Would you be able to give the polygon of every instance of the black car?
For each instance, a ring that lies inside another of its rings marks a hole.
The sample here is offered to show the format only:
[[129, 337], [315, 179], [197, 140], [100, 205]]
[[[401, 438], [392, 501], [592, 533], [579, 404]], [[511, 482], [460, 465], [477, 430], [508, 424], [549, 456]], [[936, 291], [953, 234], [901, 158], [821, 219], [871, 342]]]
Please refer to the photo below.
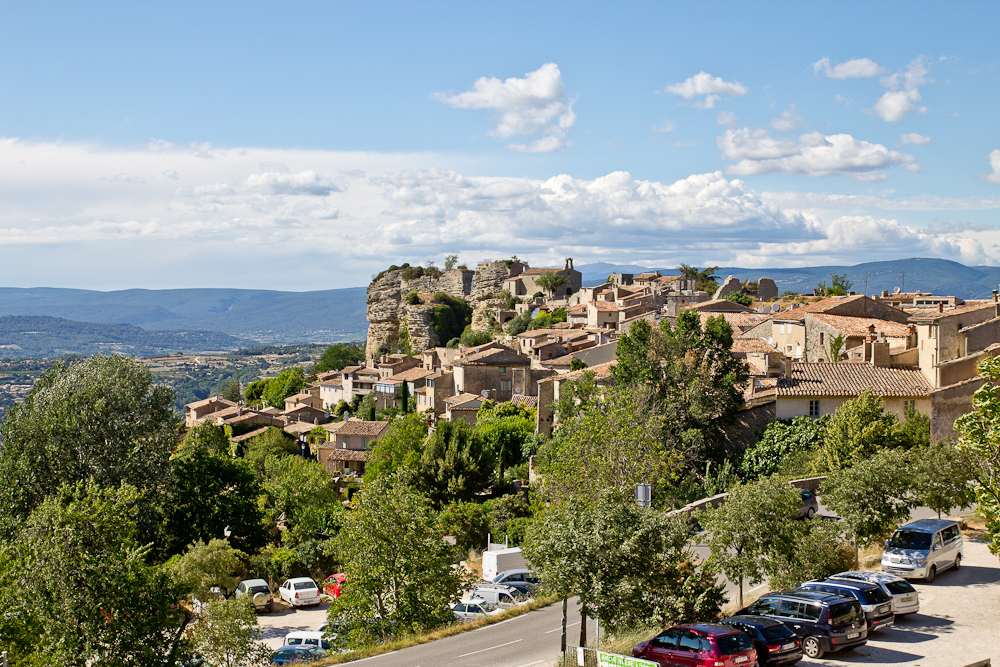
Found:
[[866, 644], [868, 633], [864, 613], [859, 602], [853, 597], [806, 591], [767, 593], [753, 604], [737, 612], [736, 615], [766, 616], [781, 621], [801, 639], [803, 653], [810, 658], [820, 658], [824, 653], [856, 648]]
[[807, 581], [795, 591], [817, 591], [839, 595], [849, 595], [855, 597], [864, 611], [869, 633], [883, 627], [891, 626], [894, 622], [892, 599], [881, 587], [873, 583], [858, 581], [828, 580]]
[[799, 637], [781, 621], [767, 617], [757, 616], [734, 616], [721, 622], [721, 624], [730, 626], [742, 631], [751, 638], [757, 653], [759, 664], [768, 667], [793, 664], [801, 660], [803, 653]]

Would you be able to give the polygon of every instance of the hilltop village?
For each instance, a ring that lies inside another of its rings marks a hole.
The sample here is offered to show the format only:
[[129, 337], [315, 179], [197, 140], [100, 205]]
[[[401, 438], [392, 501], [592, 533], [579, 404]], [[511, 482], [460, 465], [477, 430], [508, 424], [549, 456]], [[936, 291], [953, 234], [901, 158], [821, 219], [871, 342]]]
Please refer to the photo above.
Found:
[[774, 420], [829, 415], [867, 390], [901, 420], [910, 409], [930, 418], [932, 441], [952, 437], [954, 420], [971, 410], [971, 397], [984, 381], [977, 375], [977, 362], [1000, 351], [1000, 306], [996, 298], [976, 301], [921, 292], [868, 294], [825, 288], [810, 297], [780, 298], [776, 284], [767, 277], [742, 283], [733, 277], [707, 283], [695, 268], [682, 275], [612, 273], [602, 285], [585, 287], [570, 257], [559, 267], [531, 267], [516, 258], [480, 263], [476, 269], [394, 266], [375, 276], [368, 288], [366, 359], [361, 363], [322, 373], [299, 393], [285, 399], [285, 408], [254, 409], [216, 396], [186, 407], [188, 428], [206, 421], [240, 427], [236, 440], [250, 438], [272, 425], [300, 438], [320, 426], [329, 433], [317, 454], [333, 474], [362, 475], [372, 445], [387, 431], [389, 422], [351, 413], [366, 396], [380, 414], [394, 408], [427, 414], [432, 421], [461, 419], [473, 426], [485, 401], [518, 405], [534, 412], [537, 433], [550, 437], [556, 419], [551, 408], [565, 383], [590, 373], [597, 384], [611, 383], [619, 338], [640, 320], [672, 324], [683, 310], [696, 312], [703, 325], [712, 317], [725, 319], [733, 333], [732, 354], [745, 363], [751, 379], [741, 388], [745, 403], [742, 426], [759, 431]]

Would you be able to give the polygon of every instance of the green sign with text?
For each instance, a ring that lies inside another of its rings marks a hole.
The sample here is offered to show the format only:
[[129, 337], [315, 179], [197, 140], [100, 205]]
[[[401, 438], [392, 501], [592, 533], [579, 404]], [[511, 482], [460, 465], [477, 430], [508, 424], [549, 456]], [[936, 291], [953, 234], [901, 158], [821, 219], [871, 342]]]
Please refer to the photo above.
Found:
[[637, 658], [613, 654], [604, 653], [599, 651], [597, 652], [598, 660], [598, 667], [659, 667], [657, 663]]

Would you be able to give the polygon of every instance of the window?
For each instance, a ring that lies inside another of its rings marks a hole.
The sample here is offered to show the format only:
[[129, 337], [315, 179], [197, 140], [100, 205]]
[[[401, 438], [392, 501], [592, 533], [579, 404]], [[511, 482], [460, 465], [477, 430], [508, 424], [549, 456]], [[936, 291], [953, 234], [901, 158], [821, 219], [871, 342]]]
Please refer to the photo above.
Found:
[[343, 436], [343, 440], [342, 445], [343, 443], [343, 448], [349, 448], [350, 443], [350, 439], [349, 436]]
[[508, 380], [506, 381], [501, 381], [501, 387], [500, 387], [502, 391], [507, 391], [511, 390], [512, 382], [513, 381]]
[[681, 634], [678, 646], [678, 650], [696, 652], [700, 651], [700, 637], [689, 631], [686, 631]]
[[814, 418], [820, 416], [820, 406], [818, 400], [809, 400], [809, 416]]
[[765, 599], [758, 602], [754, 610], [759, 614], [767, 615], [768, 614], [774, 614], [780, 600], [774, 599]]
[[361, 448], [364, 449], [367, 447], [367, 443], [368, 439], [366, 438], [361, 438]]
[[659, 648], [674, 649], [677, 645], [679, 630], [667, 630], [659, 636], [653, 639], [651, 643], [655, 646]]
[[787, 618], [796, 619], [805, 619], [805, 603], [788, 600], [783, 600], [777, 615]]
[[506, 372], [506, 367], [500, 366], [499, 369], [499, 374], [505, 374]]
[[906, 400], [905, 403], [905, 409], [906, 411], [915, 410], [915, 401], [913, 400]]

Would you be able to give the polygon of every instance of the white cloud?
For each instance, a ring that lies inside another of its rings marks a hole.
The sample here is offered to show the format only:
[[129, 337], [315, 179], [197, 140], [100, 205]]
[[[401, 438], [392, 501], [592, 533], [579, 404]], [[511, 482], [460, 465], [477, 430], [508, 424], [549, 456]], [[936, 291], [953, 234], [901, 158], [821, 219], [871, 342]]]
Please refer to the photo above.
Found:
[[882, 145], [856, 139], [848, 134], [825, 135], [815, 132], [801, 135], [797, 141], [771, 137], [767, 130], [761, 129], [740, 128], [727, 130], [718, 140], [717, 144], [727, 158], [737, 162], [726, 169], [728, 173], [739, 175], [782, 173], [811, 176], [843, 175], [860, 182], [877, 182], [887, 178], [880, 170], [894, 166], [903, 166], [912, 171], [917, 169], [916, 162], [912, 156], [891, 150]]
[[144, 179], [140, 177], [131, 175], [124, 173], [119, 173], [114, 176], [109, 178], [102, 178], [101, 180], [124, 183], [135, 184], [140, 184], [145, 183]]
[[900, 145], [907, 145], [924, 146], [931, 143], [931, 138], [917, 133], [907, 133], [900, 136]]
[[500, 113], [497, 127], [489, 133], [499, 139], [508, 140], [518, 135], [528, 138], [541, 134], [547, 135], [529, 144], [513, 144], [508, 147], [518, 152], [552, 152], [562, 150], [570, 145], [566, 138], [574, 126], [576, 116], [572, 109], [572, 103], [565, 94], [560, 70], [555, 63], [546, 63], [536, 71], [527, 73], [524, 78], [512, 77], [502, 81], [495, 77], [481, 77], [475, 81], [472, 90], [457, 94], [435, 93], [434, 98], [454, 108], [469, 109], [490, 109]]
[[[848, 202], [832, 221], [806, 210], [812, 202], [763, 196], [738, 179], [718, 173], [696, 174], [671, 183], [639, 180], [622, 171], [587, 180], [560, 174], [546, 179], [464, 176], [460, 169], [427, 167], [466, 159], [443, 155], [358, 153], [229, 147], [207, 160], [180, 146], [154, 153], [144, 146], [133, 149], [106, 149], [89, 145], [32, 143], [0, 139], [0, 245], [9, 247], [0, 266], [0, 284], [39, 284], [93, 288], [230, 286], [312, 290], [366, 284], [370, 275], [391, 263], [438, 258], [455, 251], [468, 261], [517, 253], [539, 266], [572, 255], [580, 265], [589, 261], [648, 262], [663, 267], [697, 258], [715, 265], [777, 266], [850, 263], [890, 256], [878, 245], [882, 237], [895, 256], [977, 257], [976, 263], [993, 263], [993, 258], [976, 255], [974, 245], [986, 232], [909, 232], [901, 222], [879, 222], [866, 238], [872, 246], [843, 245], [846, 233], [831, 225], [839, 217], [872, 215], [856, 202]], [[754, 156], [794, 154], [800, 143], [756, 147]], [[143, 179], [146, 183], [135, 187], [109, 180], [119, 173]], [[465, 162], [463, 169], [489, 173], [490, 162]], [[162, 176], [168, 170], [184, 175], [178, 183]]]
[[179, 173], [176, 171], [171, 169], [167, 169], [162, 172], [162, 174], [164, 177], [175, 181], [179, 179]]
[[986, 182], [1000, 185], [1000, 149], [995, 149], [989, 153], [989, 157], [991, 172], [979, 175], [981, 179]]
[[664, 119], [661, 126], [658, 127], [654, 124], [651, 128], [653, 132], [660, 133], [670, 133], [675, 129], [675, 125], [672, 121], [668, 121]]
[[156, 152], [173, 149], [175, 144], [161, 139], [151, 138], [147, 145], [148, 149]]
[[801, 117], [794, 113], [795, 109], [794, 104], [791, 111], [782, 112], [778, 118], [771, 119], [770, 124], [775, 130], [787, 132], [796, 130], [802, 126]]
[[829, 78], [840, 79], [873, 77], [882, 74], [884, 70], [876, 63], [868, 58], [862, 58], [852, 59], [831, 67], [829, 57], [823, 57], [812, 65], [815, 73], [824, 75]]
[[928, 109], [918, 106], [922, 98], [917, 87], [931, 81], [928, 77], [929, 69], [924, 56], [918, 56], [905, 69], [888, 76], [881, 77], [880, 82], [889, 91], [882, 95], [873, 107], [871, 111], [887, 122], [895, 123], [901, 120], [913, 110], [917, 110], [923, 113]]
[[716, 102], [720, 100], [722, 96], [741, 97], [747, 94], [749, 90], [746, 86], [738, 82], [728, 82], [719, 77], [715, 77], [704, 71], [702, 71], [680, 83], [668, 85], [665, 89], [666, 93], [677, 95], [688, 101], [697, 98], [702, 98], [693, 103], [696, 108], [713, 108]]
[[738, 121], [736, 114], [731, 112], [723, 111], [718, 112], [716, 122], [720, 125], [733, 127], [737, 125]]

